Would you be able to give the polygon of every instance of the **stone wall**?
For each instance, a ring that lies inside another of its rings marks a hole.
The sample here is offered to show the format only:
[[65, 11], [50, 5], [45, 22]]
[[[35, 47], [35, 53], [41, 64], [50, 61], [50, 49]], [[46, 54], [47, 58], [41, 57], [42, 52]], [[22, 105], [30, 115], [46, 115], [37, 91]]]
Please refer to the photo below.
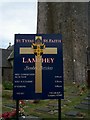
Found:
[[0, 84], [2, 84], [2, 68], [0, 66]]
[[43, 3], [43, 2], [38, 4], [38, 19], [37, 32], [40, 33], [62, 33], [63, 37], [63, 45], [64, 63], [64, 78], [66, 82], [71, 82], [75, 81], [80, 82], [86, 81], [86, 65], [87, 59], [86, 50], [88, 43], [88, 3], [64, 3], [56, 3]]
[[13, 69], [11, 68], [3, 68], [2, 71], [2, 81], [12, 81], [13, 79]]
[[0, 84], [2, 84], [2, 49], [0, 49]]
[[88, 45], [90, 48], [90, 1], [88, 4]]

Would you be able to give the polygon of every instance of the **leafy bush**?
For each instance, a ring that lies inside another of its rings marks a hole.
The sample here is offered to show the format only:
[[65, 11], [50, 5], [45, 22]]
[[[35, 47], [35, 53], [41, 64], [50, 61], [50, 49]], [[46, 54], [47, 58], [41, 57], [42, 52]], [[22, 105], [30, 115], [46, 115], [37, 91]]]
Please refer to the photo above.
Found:
[[2, 94], [2, 98], [11, 99], [12, 97], [12, 92], [7, 91], [9, 92], [5, 91], [3, 91]]
[[2, 83], [5, 90], [12, 90], [13, 89], [13, 85], [12, 82], [6, 81], [5, 81]]

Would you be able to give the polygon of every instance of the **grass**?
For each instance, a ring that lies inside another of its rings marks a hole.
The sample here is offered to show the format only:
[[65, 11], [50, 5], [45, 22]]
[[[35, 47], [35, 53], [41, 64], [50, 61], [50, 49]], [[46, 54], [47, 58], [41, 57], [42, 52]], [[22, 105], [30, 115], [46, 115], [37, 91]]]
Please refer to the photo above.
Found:
[[[68, 99], [72, 102], [67, 103], [69, 104], [63, 108], [62, 109], [62, 118], [66, 118], [68, 116], [65, 116], [65, 113], [69, 111], [79, 111], [80, 113], [84, 113], [86, 118], [88, 118], [89, 117], [90, 119], [90, 113], [86, 110], [81, 110], [77, 109], [79, 110], [75, 109], [75, 105], [81, 104], [79, 103], [85, 98], [88, 93], [88, 92], [87, 88], [83, 93], [84, 94], [71, 98]], [[78, 93], [80, 92], [80, 88], [75, 87], [77, 86], [72, 87], [74, 86], [67, 86], [66, 89], [67, 89], [65, 95], [65, 96], [69, 96], [71, 92], [71, 90], [73, 91], [77, 91], [75, 92]], [[63, 102], [63, 101], [62, 100], [62, 102]]]
[[[90, 118], [90, 112], [86, 110], [81, 110], [73, 108], [76, 106], [74, 105], [77, 105], [87, 96], [88, 92], [88, 91], [86, 88], [82, 93], [82, 95], [74, 95], [76, 94], [80, 94], [81, 92], [81, 90], [82, 86], [78, 87], [75, 85], [65, 85], [65, 92], [64, 90], [65, 99], [69, 100], [65, 103], [65, 101], [63, 100], [61, 100], [61, 104], [64, 106], [61, 107], [61, 111], [62, 119], [65, 119], [70, 118], [70, 120], [74, 118], [72, 117], [65, 116], [65, 113], [71, 110], [72, 111], [79, 111], [79, 112], [84, 114], [85, 116], [85, 118]], [[46, 107], [49, 105], [47, 104], [53, 103], [57, 103], [57, 100], [40, 100], [40, 102], [38, 103], [31, 103], [30, 101], [26, 102], [25, 100], [25, 104], [24, 109], [26, 115], [30, 115], [37, 116], [41, 118], [44, 118], [44, 120], [48, 120], [52, 119], [53, 120], [57, 120], [58, 116], [58, 113], [56, 113], [52, 115], [48, 113], [42, 112], [37, 112], [36, 109], [42, 107]], [[4, 105], [7, 104], [15, 104], [15, 101], [12, 100], [12, 91], [8, 90], [3, 90], [2, 97], [3, 95], [2, 103], [3, 107], [2, 108], [3, 113], [9, 111], [13, 110], [10, 108], [5, 107]], [[73, 97], [70, 96], [75, 96]], [[53, 109], [52, 107], [51, 109]]]

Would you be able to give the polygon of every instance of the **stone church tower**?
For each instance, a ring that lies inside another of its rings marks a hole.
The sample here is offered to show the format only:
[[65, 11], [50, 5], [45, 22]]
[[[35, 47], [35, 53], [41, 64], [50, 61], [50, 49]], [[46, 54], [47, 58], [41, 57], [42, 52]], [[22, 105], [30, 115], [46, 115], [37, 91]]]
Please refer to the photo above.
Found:
[[40, 33], [61, 33], [63, 37], [63, 44], [64, 68], [64, 78], [65, 82], [70, 82], [77, 81], [78, 83], [86, 81], [87, 73], [86, 75], [87, 67], [87, 56], [88, 38], [88, 3], [79, 3], [81, 2], [76, 3], [72, 2], [73, 3], [67, 2], [55, 2], [42, 2], [38, 3], [38, 15], [37, 32]]

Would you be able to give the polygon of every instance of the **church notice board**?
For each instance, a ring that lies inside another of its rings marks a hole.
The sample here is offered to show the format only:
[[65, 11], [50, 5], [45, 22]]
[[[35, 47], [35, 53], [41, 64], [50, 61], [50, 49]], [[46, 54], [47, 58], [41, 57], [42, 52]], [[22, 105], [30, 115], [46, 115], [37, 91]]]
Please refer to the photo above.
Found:
[[25, 100], [32, 99], [63, 99], [64, 95], [63, 73], [63, 62], [62, 43], [62, 35], [60, 34], [15, 34], [14, 53], [14, 62], [13, 87], [13, 99], [17, 100], [20, 99], [27, 99]]

